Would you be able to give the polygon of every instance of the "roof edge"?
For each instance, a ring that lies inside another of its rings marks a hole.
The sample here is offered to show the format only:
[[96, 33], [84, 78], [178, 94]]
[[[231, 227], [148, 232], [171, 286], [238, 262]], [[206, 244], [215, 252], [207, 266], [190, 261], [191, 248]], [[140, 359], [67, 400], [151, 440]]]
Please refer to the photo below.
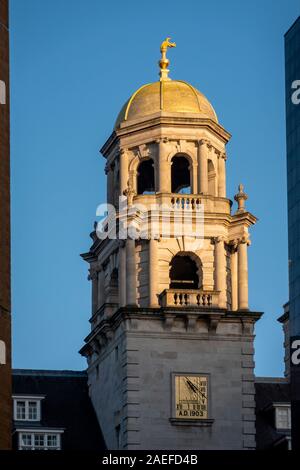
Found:
[[284, 37], [286, 37], [290, 31], [294, 28], [295, 24], [299, 21], [297, 20], [300, 20], [300, 16], [299, 15], [289, 28], [284, 35]]
[[81, 371], [67, 370], [54, 370], [34, 369], [12, 369], [12, 375], [17, 376], [15, 375], [28, 376], [36, 376], [69, 377], [85, 377], [87, 376], [87, 372], [85, 370]]

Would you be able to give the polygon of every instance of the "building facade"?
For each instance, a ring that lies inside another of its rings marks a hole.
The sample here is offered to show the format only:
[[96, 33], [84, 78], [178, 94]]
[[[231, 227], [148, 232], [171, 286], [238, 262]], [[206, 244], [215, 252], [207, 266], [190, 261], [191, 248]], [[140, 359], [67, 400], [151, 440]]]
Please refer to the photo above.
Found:
[[166, 51], [176, 45], [168, 39], [161, 44], [160, 80], [142, 87], [133, 94], [121, 110], [112, 133], [101, 151], [106, 160], [107, 200], [116, 210], [109, 209], [107, 218], [95, 227], [89, 252], [82, 255], [89, 264], [92, 287], [92, 305], [91, 330], [80, 353], [87, 357], [90, 394], [108, 449], [255, 449], [255, 400], [253, 347], [254, 325], [261, 313], [249, 311], [247, 252], [250, 244], [249, 229], [257, 220], [245, 207], [246, 195], [241, 184], [235, 198], [237, 205], [234, 210], [226, 192], [226, 145], [231, 136], [220, 124], [212, 106], [205, 96], [188, 83], [170, 79]]
[[8, 11], [8, 0], [0, 0], [0, 385], [0, 449], [9, 449], [11, 446], [11, 335], [11, 303], [10, 280], [10, 162], [9, 109], [9, 34]]
[[101, 451], [106, 450], [99, 425], [88, 394], [87, 375], [85, 371], [66, 371], [15, 369], [12, 374], [13, 404], [13, 450], [43, 450], [82, 451]]
[[288, 200], [288, 240], [289, 262], [289, 326], [290, 334], [291, 358], [295, 357], [295, 361], [291, 363], [291, 391], [292, 413], [292, 433], [293, 449], [300, 448], [300, 359], [298, 361], [298, 356], [300, 357], [300, 16], [294, 23], [285, 35], [285, 61], [286, 83], [286, 128], [287, 150], [287, 178]]
[[266, 449], [273, 450], [291, 450], [291, 414], [290, 391], [290, 384], [286, 378], [272, 377], [257, 377], [255, 381], [256, 415], [256, 446], [257, 450], [262, 450]]

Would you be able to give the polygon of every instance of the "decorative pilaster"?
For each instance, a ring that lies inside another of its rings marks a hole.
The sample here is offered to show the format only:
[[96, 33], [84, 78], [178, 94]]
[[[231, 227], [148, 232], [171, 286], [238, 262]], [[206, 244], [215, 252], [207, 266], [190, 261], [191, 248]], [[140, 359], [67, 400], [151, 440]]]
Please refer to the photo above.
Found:
[[105, 173], [107, 176], [107, 202], [108, 204], [112, 204], [113, 202], [113, 169], [112, 165], [107, 163], [105, 167]]
[[221, 197], [226, 197], [226, 163], [225, 165], [226, 159], [226, 155], [225, 153], [221, 153], [218, 158], [218, 196]]
[[129, 305], [136, 306], [136, 260], [135, 243], [135, 239], [128, 238], [126, 241], [126, 305], [129, 306]]
[[119, 299], [119, 307], [124, 307], [126, 304], [126, 255], [125, 240], [120, 240], [119, 245]]
[[215, 260], [216, 278], [215, 276], [216, 284], [216, 290], [219, 291], [219, 308], [227, 308], [226, 293], [226, 264], [224, 244], [224, 237], [218, 237], [214, 239], [215, 245]]
[[104, 281], [104, 271], [103, 267], [100, 267], [98, 273], [97, 287], [98, 291], [98, 296], [97, 303], [98, 309], [102, 306], [105, 301]]
[[123, 195], [125, 190], [126, 190], [128, 182], [128, 153], [125, 149], [121, 149], [120, 152], [119, 162], [119, 166], [120, 176], [119, 174], [120, 180], [120, 195]]
[[92, 281], [92, 315], [96, 313], [98, 306], [98, 272], [95, 266], [91, 266], [91, 268], [89, 270], [89, 274], [88, 279]]
[[198, 141], [198, 156], [197, 154], [198, 160], [198, 193], [201, 194], [207, 194], [208, 192], [208, 147], [209, 141], [205, 139], [201, 139], [203, 140]]
[[231, 310], [235, 312], [238, 308], [238, 264], [237, 243], [235, 242], [234, 241], [231, 245], [230, 261], [231, 279]]
[[149, 307], [158, 307], [157, 285], [158, 269], [158, 240], [151, 237], [149, 240], [149, 258], [148, 262], [149, 272]]
[[158, 188], [159, 192], [164, 193], [169, 193], [171, 190], [171, 177], [169, 169], [169, 164], [167, 160], [168, 152], [167, 139], [160, 139], [157, 141], [158, 145], [158, 166], [159, 180], [158, 184], [159, 184]]
[[192, 194], [197, 194], [197, 188], [198, 182], [197, 184], [198, 167], [198, 163], [196, 163], [195, 160], [191, 166], [190, 166], [191, 182], [191, 190]]
[[249, 238], [245, 236], [239, 240], [238, 249], [238, 310], [248, 310], [248, 268], [247, 251], [247, 247], [250, 243]]

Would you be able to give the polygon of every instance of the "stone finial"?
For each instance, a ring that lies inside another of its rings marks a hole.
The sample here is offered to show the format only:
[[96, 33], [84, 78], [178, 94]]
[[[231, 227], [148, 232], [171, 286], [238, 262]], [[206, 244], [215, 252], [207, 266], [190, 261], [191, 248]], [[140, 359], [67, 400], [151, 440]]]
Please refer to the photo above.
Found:
[[238, 188], [238, 192], [234, 197], [235, 200], [237, 201], [238, 205], [237, 213], [241, 213], [245, 212], [245, 202], [248, 198], [247, 194], [244, 191], [244, 186], [241, 184], [239, 184]]

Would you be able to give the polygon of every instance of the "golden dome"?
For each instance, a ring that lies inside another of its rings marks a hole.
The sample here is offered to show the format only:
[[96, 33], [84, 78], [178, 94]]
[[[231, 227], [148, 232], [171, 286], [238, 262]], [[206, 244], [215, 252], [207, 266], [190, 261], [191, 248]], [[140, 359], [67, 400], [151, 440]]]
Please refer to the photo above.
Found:
[[122, 122], [139, 119], [158, 112], [183, 113], [195, 114], [195, 117], [206, 118], [212, 119], [213, 121], [218, 122], [217, 116], [212, 106], [205, 96], [191, 85], [184, 81], [177, 81], [168, 79], [145, 85], [138, 89], [125, 104], [118, 115], [115, 125], [115, 129], [119, 127]]

